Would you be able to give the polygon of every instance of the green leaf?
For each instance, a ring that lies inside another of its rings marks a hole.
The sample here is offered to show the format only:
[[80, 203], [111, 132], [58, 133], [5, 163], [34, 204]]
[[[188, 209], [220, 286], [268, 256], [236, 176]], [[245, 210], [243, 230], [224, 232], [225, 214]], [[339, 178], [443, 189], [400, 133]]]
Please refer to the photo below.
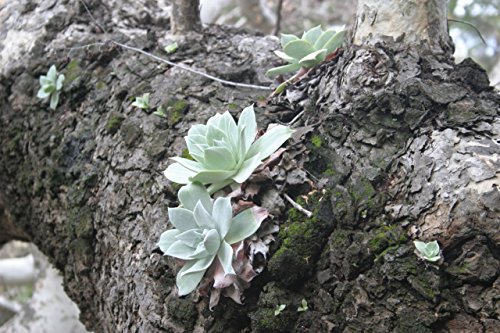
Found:
[[271, 69], [266, 72], [266, 76], [270, 76], [270, 77], [279, 75], [287, 73], [296, 71], [300, 69], [301, 67], [301, 65], [297, 63], [293, 64], [289, 64], [277, 67]]
[[302, 299], [301, 304], [298, 308], [297, 311], [299, 312], [303, 312], [308, 310], [308, 305], [306, 300], [304, 299]]
[[65, 81], [65, 77], [62, 73], [60, 76], [59, 74], [55, 87], [56, 85], [56, 90], [61, 90], [63, 85], [64, 79]]
[[225, 187], [233, 183], [234, 182], [232, 179], [229, 179], [219, 182], [212, 183], [207, 189], [210, 194], [212, 194]]
[[213, 229], [210, 229], [205, 236], [205, 240], [204, 238], [203, 243], [208, 253], [212, 255], [217, 253], [221, 244], [221, 238], [217, 230]]
[[175, 42], [173, 43], [172, 43], [168, 45], [164, 48], [167, 53], [170, 54], [176, 52], [178, 48], [178, 44]]
[[303, 34], [301, 39], [308, 41], [311, 45], [314, 45], [315, 43], [321, 35], [322, 35], [323, 31], [321, 28], [321, 25], [315, 26], [317, 27], [312, 28]]
[[51, 83], [55, 83], [57, 79], [57, 70], [55, 66], [56, 65], [52, 65], [47, 73], [47, 77], [50, 81]]
[[168, 208], [168, 212], [169, 220], [172, 224], [176, 228], [180, 231], [183, 232], [193, 229], [198, 229], [198, 224], [197, 224], [192, 211], [188, 209], [181, 207], [177, 207], [175, 208]]
[[275, 317], [276, 316], [280, 315], [282, 311], [286, 308], [286, 305], [284, 304], [280, 304], [282, 305], [276, 305], [274, 313]]
[[195, 249], [191, 247], [188, 246], [181, 241], [177, 240], [169, 247], [167, 249], [164, 254], [167, 255], [183, 260], [192, 260], [193, 253], [194, 255], [195, 253]]
[[309, 68], [313, 67], [321, 62], [325, 59], [327, 50], [325, 49], [321, 49], [319, 50], [314, 52], [308, 55], [301, 59], [300, 58], [299, 64], [305, 68]]
[[183, 273], [188, 270], [197, 263], [192, 261], [184, 265], [177, 275], [176, 282], [177, 286], [179, 290], [179, 296], [183, 296], [188, 294], [194, 290], [198, 285], [206, 272], [202, 270], [193, 273], [185, 274]]
[[166, 178], [175, 183], [184, 184], [189, 184], [190, 182], [190, 178], [195, 176], [197, 172], [191, 171], [193, 170], [188, 169], [179, 163], [174, 163], [167, 167], [167, 168], [163, 173]]
[[180, 164], [184, 167], [190, 170], [197, 172], [202, 170], [203, 168], [201, 164], [199, 162], [195, 161], [180, 157], [172, 157], [171, 159]]
[[43, 88], [44, 87], [40, 88], [37, 94], [37, 97], [42, 99], [47, 97], [50, 96], [51, 93], [50, 92], [46, 92]]
[[163, 118], [166, 118], [166, 116], [164, 108], [161, 105], [159, 108], [158, 106], [157, 112], [156, 110], [153, 114]]
[[250, 156], [259, 152], [261, 157], [261, 159], [265, 159], [278, 149], [282, 144], [290, 138], [294, 131], [288, 127], [281, 125], [277, 125], [270, 129], [253, 144], [250, 149], [247, 155]]
[[323, 48], [327, 49], [327, 54], [329, 54], [336, 50], [338, 48], [342, 46], [344, 39], [344, 38], [346, 31], [344, 30], [337, 33], [332, 37], [330, 39], [327, 43], [324, 44]]
[[229, 244], [233, 244], [243, 240], [251, 236], [257, 231], [260, 226], [263, 219], [262, 216], [257, 216], [257, 212], [261, 212], [252, 208], [244, 210], [234, 217], [232, 220], [230, 228], [224, 240]]
[[54, 110], [55, 110], [58, 104], [59, 100], [59, 92], [55, 91], [57, 92], [53, 92], [50, 99], [50, 108]]
[[198, 203], [200, 201], [207, 212], [212, 213], [212, 200], [210, 196], [205, 187], [200, 184], [192, 183], [182, 187], [179, 191], [178, 196], [179, 200], [183, 207], [191, 211], [193, 211]]
[[225, 275], [230, 275], [228, 274], [236, 275], [232, 265], [233, 257], [233, 250], [232, 248], [227, 242], [223, 241], [218, 251], [217, 256], [222, 266], [225, 273]]
[[200, 242], [202, 242], [204, 238], [202, 232], [201, 234], [200, 229], [192, 229], [181, 233], [175, 236], [175, 240], [177, 240], [181, 241], [186, 245], [193, 248], [196, 248]]
[[280, 43], [281, 41], [281, 47], [284, 49], [287, 44], [292, 41], [298, 40], [300, 39], [296, 36], [292, 34], [281, 34], [281, 38]]
[[418, 251], [419, 252], [423, 254], [424, 252], [425, 254], [425, 245], [427, 244], [421, 241], [415, 240], [414, 243], [415, 246]]
[[324, 31], [314, 44], [315, 49], [323, 49], [325, 44], [334, 36], [336, 32], [333, 30], [326, 30], [328, 31]]
[[[241, 134], [243, 132], [243, 138], [245, 147], [250, 147], [252, 143], [255, 139], [257, 132], [257, 126], [253, 104], [243, 109], [238, 121], [238, 130]], [[244, 128], [244, 133], [243, 130]]]
[[45, 86], [52, 85], [53, 83], [47, 76], [44, 75], [40, 76], [39, 81], [39, 82], [42, 87]]
[[439, 245], [437, 241], [435, 240], [431, 242], [430, 242], [425, 245], [425, 252], [428, 257], [432, 257], [438, 255], [439, 253]]
[[217, 182], [221, 182], [226, 180], [232, 176], [235, 172], [232, 170], [205, 170], [198, 173], [194, 176], [189, 179], [193, 182], [199, 182], [203, 184], [209, 184]]
[[304, 40], [296, 40], [289, 43], [285, 46], [283, 50], [287, 55], [296, 59], [300, 59], [315, 51], [314, 47], [308, 42]]
[[176, 236], [180, 234], [180, 231], [176, 229], [172, 229], [166, 231], [161, 234], [159, 242], [157, 244], [159, 247], [161, 251], [165, 253], [168, 248], [176, 241]]
[[236, 168], [236, 162], [234, 158], [232, 153], [227, 148], [221, 147], [213, 147], [205, 149], [204, 154], [204, 164], [205, 168], [213, 170], [230, 170]]
[[216, 225], [215, 221], [212, 218], [211, 214], [204, 208], [202, 203], [198, 202], [195, 207], [193, 211], [194, 218], [198, 227], [204, 229], [214, 229]]
[[227, 234], [230, 228], [232, 219], [232, 212], [231, 199], [228, 197], [224, 198], [220, 197], [215, 200], [213, 207], [212, 217], [215, 222], [221, 237], [224, 238]]
[[289, 84], [285, 81], [286, 82], [281, 83], [275, 90], [273, 93], [273, 95], [276, 95], [281, 93], [285, 90], [288, 85]]
[[260, 165], [262, 160], [261, 156], [258, 152], [256, 155], [244, 161], [244, 162], [236, 174], [231, 177], [234, 181], [241, 184], [249, 178], [256, 168]]
[[290, 63], [297, 63], [297, 59], [294, 58], [281, 51], [277, 50], [273, 52], [277, 55], [277, 56]]

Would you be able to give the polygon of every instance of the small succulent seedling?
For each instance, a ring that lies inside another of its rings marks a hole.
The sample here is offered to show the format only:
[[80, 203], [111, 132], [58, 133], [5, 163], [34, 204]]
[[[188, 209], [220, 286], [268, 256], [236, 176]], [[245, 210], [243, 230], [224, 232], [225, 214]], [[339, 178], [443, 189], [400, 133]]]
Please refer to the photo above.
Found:
[[301, 304], [298, 308], [297, 311], [300, 312], [304, 312], [308, 310], [308, 305], [306, 300], [304, 299], [302, 299]]
[[274, 76], [290, 72], [294, 72], [302, 68], [311, 68], [324, 61], [329, 54], [333, 52], [342, 45], [345, 33], [345, 29], [338, 32], [330, 29], [323, 32], [320, 25], [303, 33], [301, 38], [291, 34], [281, 34], [281, 45], [284, 51], [275, 51], [276, 55], [290, 64], [270, 69], [265, 75]]
[[175, 228], [164, 232], [160, 237], [158, 245], [164, 254], [183, 260], [185, 264], [177, 275], [176, 281], [180, 296], [190, 293], [195, 289], [203, 277], [207, 269], [216, 261], [221, 264], [225, 275], [236, 275], [233, 266], [233, 249], [231, 245], [240, 242], [255, 233], [260, 225], [261, 219], [255, 215], [253, 209], [246, 209], [233, 217], [231, 201], [229, 197], [222, 197], [212, 200], [205, 187], [197, 183], [184, 186], [179, 190], [178, 195], [181, 206], [176, 208], [168, 208], [169, 219]]
[[161, 105], [153, 114], [163, 118], [166, 118], [166, 114], [164, 109]]
[[280, 304], [282, 305], [276, 305], [274, 312], [275, 317], [276, 316], [280, 315], [282, 311], [286, 308], [286, 305], [284, 304]]
[[52, 65], [46, 75], [42, 75], [40, 78], [40, 88], [37, 94], [37, 97], [43, 99], [50, 96], [50, 108], [55, 110], [58, 104], [59, 100], [60, 91], [62, 88], [65, 77], [63, 74], [58, 74], [56, 67]]
[[416, 240], [415, 239], [414, 244], [416, 248], [416, 254], [421, 258], [427, 261], [434, 262], [438, 261], [441, 257], [440, 249], [439, 244], [435, 240], [431, 242], [427, 243], [420, 241]]
[[208, 189], [210, 194], [232, 183], [242, 183], [248, 179], [261, 162], [277, 150], [294, 132], [288, 127], [280, 125], [273, 127], [255, 141], [257, 126], [253, 106], [244, 108], [237, 125], [229, 112], [218, 114], [209, 119], [206, 125], [197, 124], [191, 127], [185, 139], [190, 155], [194, 160], [177, 157], [172, 158], [176, 163], [171, 164], [164, 172], [165, 177], [176, 183], [185, 184], [196, 182], [206, 185], [211, 184]]
[[167, 53], [170, 54], [175, 52], [178, 48], [178, 44], [175, 42], [173, 43], [172, 43], [168, 45], [164, 48]]
[[134, 106], [144, 110], [148, 110], [150, 107], [149, 101], [150, 93], [146, 93], [141, 97], [136, 97], [135, 100], [132, 104], [132, 106]]

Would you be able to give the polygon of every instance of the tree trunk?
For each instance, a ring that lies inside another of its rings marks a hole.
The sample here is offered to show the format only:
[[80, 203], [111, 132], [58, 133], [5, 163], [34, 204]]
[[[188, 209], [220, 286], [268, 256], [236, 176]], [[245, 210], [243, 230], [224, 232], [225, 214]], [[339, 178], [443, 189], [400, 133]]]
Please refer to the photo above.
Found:
[[[338, 57], [315, 68], [307, 77], [263, 108], [257, 107], [260, 127], [277, 120], [287, 122], [304, 110], [300, 122], [313, 132], [304, 142], [309, 152], [295, 156], [298, 162], [308, 159], [306, 167], [315, 189], [295, 199], [315, 215], [308, 219], [295, 209], [274, 216], [282, 224], [266, 270], [251, 283], [244, 306], [225, 298], [211, 313], [204, 298], [178, 298], [174, 288], [177, 266], [155, 247], [159, 236], [167, 227], [167, 207], [176, 206], [176, 187], [162, 176], [170, 156], [183, 155], [183, 137], [192, 123], [203, 123], [215, 112], [230, 108], [235, 115], [246, 105], [263, 99], [262, 91], [235, 89], [175, 68], [166, 67], [142, 55], [123, 50], [110, 43], [69, 50], [61, 48], [113, 39], [161, 54], [161, 45], [153, 36], [162, 34], [163, 21], [155, 19], [149, 34], [136, 28], [142, 24], [111, 7], [109, 17], [101, 2], [88, 6], [109, 33], [105, 35], [89, 30], [93, 23], [82, 8], [61, 1], [41, 12], [50, 17], [36, 30], [16, 31], [12, 21], [0, 28], [4, 50], [17, 37], [31, 35], [32, 44], [16, 43], [28, 56], [16, 62], [5, 56], [0, 61], [9, 65], [0, 78], [0, 152], [0, 195], [5, 216], [51, 258], [64, 275], [66, 291], [81, 307], [83, 324], [97, 332], [457, 332], [493, 332], [499, 325], [500, 222], [499, 218], [500, 152], [499, 94], [490, 88], [486, 73], [469, 59], [455, 66], [446, 48], [430, 39], [382, 38], [375, 43], [349, 45]], [[185, 62], [226, 80], [268, 85], [263, 73], [271, 66], [272, 50], [279, 47], [273, 38], [256, 37], [221, 27], [209, 27], [199, 43], [183, 46], [168, 59]], [[60, 106], [52, 112], [45, 101], [35, 99], [39, 76], [45, 74], [52, 63], [66, 75]], [[440, 264], [429, 264], [414, 255], [413, 240], [439, 240], [444, 259]], [[1, 7], [22, 19], [40, 20], [40, 12], [18, 2]], [[131, 107], [131, 98], [150, 92], [152, 110], [144, 111]], [[166, 119], [151, 114], [160, 104], [167, 111]], [[292, 180], [299, 178], [300, 169], [286, 170]], [[307, 311], [296, 311], [303, 298], [309, 303]], [[110, 17], [122, 22], [119, 30], [106, 20]], [[274, 315], [275, 306], [288, 305], [280, 315]], [[299, 183], [288, 192], [298, 194], [304, 187]], [[0, 218], [1, 228], [7, 219]]]
[[171, 30], [173, 34], [180, 35], [188, 33], [194, 31], [201, 31], [200, 8], [200, 0], [173, 0], [172, 3], [171, 26]]

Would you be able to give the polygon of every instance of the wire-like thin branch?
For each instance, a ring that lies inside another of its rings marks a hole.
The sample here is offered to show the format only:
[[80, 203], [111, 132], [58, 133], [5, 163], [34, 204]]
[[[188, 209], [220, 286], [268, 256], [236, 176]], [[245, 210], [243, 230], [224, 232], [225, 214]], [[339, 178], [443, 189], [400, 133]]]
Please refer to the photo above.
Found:
[[313, 217], [313, 213], [307, 210], [297, 203], [285, 193], [284, 192], [284, 196], [287, 201], [296, 209], [304, 214], [309, 218]]
[[278, 36], [279, 32], [280, 34], [281, 26], [282, 12], [282, 8], [283, 0], [279, 0], [277, 5], [276, 14], [276, 23], [275, 28], [273, 32], [273, 35]]
[[487, 44], [480, 31], [476, 26], [471, 23], [465, 21], [449, 18], [448, 17], [448, 21], [459, 23], [461, 23], [468, 26], [472, 27], [476, 32], [480, 38], [483, 43], [483, 44], [487, 46]]
[[111, 43], [115, 44], [123, 48], [143, 54], [156, 60], [162, 62], [171, 66], [177, 67], [182, 69], [202, 76], [214, 81], [227, 85], [248, 88], [264, 90], [271, 90], [272, 88], [268, 86], [261, 86], [257, 85], [234, 82], [222, 79], [216, 77], [198, 70], [189, 67], [184, 65], [175, 63], [152, 54], [143, 50], [120, 43], [115, 41], [111, 41]]

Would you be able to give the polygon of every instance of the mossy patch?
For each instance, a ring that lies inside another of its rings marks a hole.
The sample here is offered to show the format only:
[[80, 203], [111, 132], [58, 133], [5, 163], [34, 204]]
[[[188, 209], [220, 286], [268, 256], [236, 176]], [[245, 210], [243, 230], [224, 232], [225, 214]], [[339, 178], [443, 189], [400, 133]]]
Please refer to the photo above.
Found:
[[194, 160], [194, 159], [190, 154], [188, 149], [186, 148], [184, 149], [183, 150], [181, 156], [182, 157], [189, 160]]
[[115, 134], [118, 130], [120, 127], [122, 123], [125, 118], [121, 115], [111, 115], [108, 120], [106, 124], [106, 128], [108, 133], [111, 134]]
[[314, 147], [316, 148], [320, 148], [322, 145], [322, 140], [320, 136], [318, 135], [313, 135], [311, 138], [311, 142]]
[[371, 253], [377, 255], [381, 255], [385, 251], [392, 247], [393, 248], [400, 244], [407, 242], [408, 238], [404, 232], [402, 228], [396, 225], [391, 225], [387, 226], [382, 226], [374, 231], [372, 238], [368, 242], [367, 246]]
[[79, 77], [81, 73], [81, 69], [77, 60], [73, 58], [68, 64], [64, 70], [63, 73], [65, 76], [65, 80], [64, 85], [68, 85], [78, 78]]
[[330, 200], [322, 197], [329, 195], [317, 192], [308, 198], [308, 203], [315, 203], [315, 206], [310, 207], [302, 198], [297, 199], [297, 203], [313, 211], [313, 216], [309, 218], [299, 211], [293, 208], [289, 210], [287, 222], [280, 227], [280, 231], [278, 237], [281, 242], [281, 246], [272, 257], [268, 265], [269, 270], [276, 281], [285, 286], [292, 287], [304, 282], [312, 273], [314, 264], [322, 248], [328, 237], [328, 233], [332, 229], [333, 221], [329, 219], [321, 218], [320, 217], [332, 215], [321, 211], [328, 210], [331, 212]]
[[189, 108], [189, 103], [185, 100], [170, 100], [169, 102], [168, 100], [166, 107], [165, 106], [167, 119], [169, 125], [174, 125], [180, 121], [185, 113]]

